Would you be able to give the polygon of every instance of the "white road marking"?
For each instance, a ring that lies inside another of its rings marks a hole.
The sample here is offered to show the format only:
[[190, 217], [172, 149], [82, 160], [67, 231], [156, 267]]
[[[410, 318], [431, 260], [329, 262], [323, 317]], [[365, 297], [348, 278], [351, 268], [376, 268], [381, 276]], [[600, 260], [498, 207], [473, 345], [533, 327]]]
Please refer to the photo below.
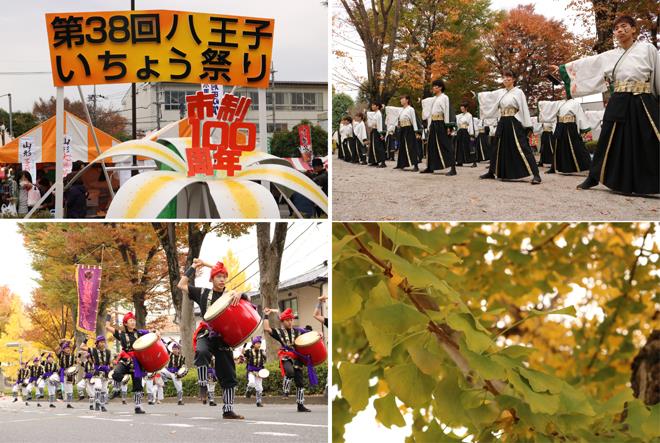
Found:
[[297, 426], [304, 427], [311, 427], [326, 428], [329, 426], [325, 425], [310, 424], [298, 423], [276, 422], [270, 421], [246, 421], [246, 422], [251, 424], [272, 425]]
[[190, 428], [194, 426], [189, 424], [175, 423], [166, 423], [164, 424], [159, 424], [163, 426], [179, 427], [186, 428]]
[[299, 435], [297, 434], [284, 433], [272, 432], [255, 432], [252, 434], [257, 435], [265, 435], [272, 436], [291, 437], [296, 437]]
[[191, 417], [188, 419], [195, 420], [214, 420], [217, 418], [211, 417], [205, 417], [200, 416], [196, 417]]

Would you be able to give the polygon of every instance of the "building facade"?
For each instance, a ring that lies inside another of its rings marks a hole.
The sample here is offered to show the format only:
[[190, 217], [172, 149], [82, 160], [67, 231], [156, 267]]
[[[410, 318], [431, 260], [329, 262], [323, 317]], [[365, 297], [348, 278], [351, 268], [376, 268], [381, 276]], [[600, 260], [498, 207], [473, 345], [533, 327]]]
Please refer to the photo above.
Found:
[[[308, 120], [314, 125], [318, 125], [328, 131], [328, 99], [327, 82], [276, 82], [266, 92], [267, 118], [267, 132], [269, 139], [274, 132], [290, 130], [303, 120]], [[185, 96], [192, 95], [202, 87], [198, 84], [166, 83], [144, 83], [136, 85], [136, 114], [138, 137], [168, 124], [186, 117]], [[257, 134], [259, 134], [258, 93], [256, 89], [237, 87], [233, 94], [249, 97], [253, 100], [245, 120], [257, 124]], [[122, 115], [131, 121], [131, 98], [129, 89], [122, 99]], [[230, 92], [230, 88], [225, 87], [225, 92]]]

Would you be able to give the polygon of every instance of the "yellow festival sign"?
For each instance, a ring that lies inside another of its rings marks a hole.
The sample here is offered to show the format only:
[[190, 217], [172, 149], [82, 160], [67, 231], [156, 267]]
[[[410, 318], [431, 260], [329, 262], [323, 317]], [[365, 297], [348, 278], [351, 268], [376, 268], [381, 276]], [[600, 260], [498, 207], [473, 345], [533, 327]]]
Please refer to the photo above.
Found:
[[123, 11], [46, 14], [46, 20], [54, 85], [59, 86], [118, 83], [154, 82], [206, 83], [264, 88], [268, 87], [275, 19], [269, 19], [164, 10], [146, 10], [142, 11]]

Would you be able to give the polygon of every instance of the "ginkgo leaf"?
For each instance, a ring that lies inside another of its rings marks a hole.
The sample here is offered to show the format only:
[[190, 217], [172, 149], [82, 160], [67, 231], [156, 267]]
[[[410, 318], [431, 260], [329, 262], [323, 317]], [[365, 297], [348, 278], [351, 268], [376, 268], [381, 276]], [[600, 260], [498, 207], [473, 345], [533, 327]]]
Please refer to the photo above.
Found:
[[447, 322], [452, 328], [465, 334], [465, 340], [469, 349], [476, 353], [480, 353], [487, 350], [493, 343], [489, 335], [482, 331], [477, 329], [474, 318], [471, 314], [465, 313], [451, 313], [447, 318]]
[[432, 390], [435, 384], [431, 378], [419, 371], [416, 365], [412, 364], [404, 364], [391, 367], [385, 369], [384, 374], [385, 379], [393, 394], [395, 394], [402, 402], [411, 407], [417, 408], [422, 407], [430, 402], [430, 398], [429, 394]]
[[394, 395], [391, 393], [383, 397], [376, 399], [373, 404], [376, 411], [376, 419], [383, 425], [388, 428], [395, 426], [400, 427], [405, 426], [405, 421], [399, 409], [396, 404]]
[[358, 364], [357, 363], [343, 362], [339, 367], [339, 373], [342, 383], [342, 395], [348, 402], [353, 412], [359, 411], [363, 409], [367, 406], [369, 399], [369, 379], [374, 368], [372, 365]]

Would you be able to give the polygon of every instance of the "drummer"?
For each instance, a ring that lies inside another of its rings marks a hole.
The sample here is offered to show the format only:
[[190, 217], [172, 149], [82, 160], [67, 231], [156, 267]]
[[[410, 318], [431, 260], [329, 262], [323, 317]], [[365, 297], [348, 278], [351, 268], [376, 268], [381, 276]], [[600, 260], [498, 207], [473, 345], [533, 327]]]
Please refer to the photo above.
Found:
[[[283, 378], [283, 387], [285, 396], [288, 396], [292, 378], [295, 382], [297, 390], [296, 397], [297, 408], [298, 412], [312, 412], [304, 406], [304, 391], [303, 370], [304, 364], [302, 360], [296, 352], [294, 347], [295, 339], [306, 332], [303, 328], [293, 327], [294, 314], [291, 308], [287, 308], [279, 317], [282, 326], [280, 328], [272, 329], [269, 324], [268, 316], [273, 310], [269, 308], [264, 308], [264, 331], [268, 333], [282, 345], [278, 352], [278, 356], [280, 360], [280, 367]], [[317, 380], [310, 380], [311, 383]]]
[[63, 384], [64, 398], [68, 408], [72, 409], [73, 407], [71, 403], [73, 399], [73, 385], [75, 374], [70, 374], [68, 375], [64, 372], [68, 369], [76, 366], [75, 357], [73, 353], [73, 348], [71, 342], [68, 340], [64, 339], [58, 349], [58, 356], [60, 371], [60, 382]]
[[[235, 390], [237, 383], [235, 365], [232, 348], [223, 341], [221, 337], [207, 326], [206, 322], [201, 321], [193, 336], [193, 347], [195, 351], [195, 358], [194, 363], [198, 370], [198, 381], [200, 389], [200, 399], [204, 402], [209, 392], [208, 381], [208, 368], [211, 362], [211, 357], [215, 356], [215, 371], [223, 390], [223, 419], [243, 419], [244, 417], [235, 413], [233, 409]], [[191, 267], [187, 269], [178, 284], [178, 288], [199, 306], [202, 319], [210, 306], [222, 296], [225, 290], [225, 283], [228, 273], [223, 263], [219, 261], [214, 265], [195, 258]], [[211, 268], [210, 280], [212, 284], [212, 289], [197, 287], [193, 285], [196, 272], [204, 266]], [[232, 291], [227, 295], [232, 298], [231, 306], [239, 304], [241, 298], [248, 299], [239, 293]]]
[[95, 347], [90, 350], [91, 357], [94, 364], [95, 373], [94, 394], [94, 398], [95, 410], [107, 411], [105, 406], [108, 398], [108, 374], [111, 369], [111, 361], [112, 363], [111, 353], [107, 346], [105, 335], [98, 335], [95, 341]]
[[256, 407], [262, 407], [262, 394], [263, 390], [262, 383], [262, 379], [259, 374], [259, 371], [263, 370], [266, 360], [266, 353], [262, 348], [261, 350], [262, 336], [255, 336], [252, 340], [252, 347], [244, 350], [243, 354], [245, 358], [248, 381], [246, 391], [246, 397], [250, 398], [250, 390], [254, 388], [256, 395]]
[[145, 412], [141, 406], [143, 394], [142, 378], [145, 374], [139, 364], [133, 350], [133, 344], [139, 337], [150, 332], [142, 329], [136, 329], [136, 320], [133, 312], [128, 312], [123, 316], [121, 328], [112, 326], [110, 322], [111, 317], [109, 313], [106, 317], [106, 330], [113, 334], [116, 340], [120, 342], [122, 350], [117, 357], [118, 363], [114, 368], [113, 377], [115, 388], [112, 398], [116, 397], [120, 390], [123, 377], [127, 374], [131, 374], [135, 406], [135, 414], [144, 414]]
[[54, 359], [53, 353], [48, 353], [46, 356], [46, 361], [43, 365], [43, 373], [42, 378], [46, 381], [48, 389], [49, 397], [49, 408], [55, 408], [54, 401], [55, 403], [56, 394], [58, 386], [57, 382], [50, 379], [52, 375], [58, 372], [58, 366]]
[[28, 367], [29, 362], [25, 361], [22, 366], [19, 370], [17, 376], [17, 384], [22, 393], [22, 398], [26, 406], [29, 406], [28, 399], [28, 388], [29, 380], [31, 371], [29, 365]]
[[[170, 353], [170, 358], [166, 368], [161, 371], [161, 374], [165, 383], [167, 383], [167, 380], [171, 380], [177, 392], [178, 405], [184, 405], [183, 399], [182, 378], [188, 370], [185, 367], [185, 357], [181, 353], [181, 347], [179, 343], [174, 342], [172, 345], [172, 349]], [[179, 375], [179, 371], [183, 369], [185, 373]]]
[[85, 391], [89, 399], [89, 409], [94, 410], [94, 387], [91, 379], [94, 377], [95, 369], [93, 360], [88, 352], [81, 352], [81, 359], [80, 363], [83, 371], [83, 377], [77, 384], [79, 397], [82, 397], [82, 393]]

